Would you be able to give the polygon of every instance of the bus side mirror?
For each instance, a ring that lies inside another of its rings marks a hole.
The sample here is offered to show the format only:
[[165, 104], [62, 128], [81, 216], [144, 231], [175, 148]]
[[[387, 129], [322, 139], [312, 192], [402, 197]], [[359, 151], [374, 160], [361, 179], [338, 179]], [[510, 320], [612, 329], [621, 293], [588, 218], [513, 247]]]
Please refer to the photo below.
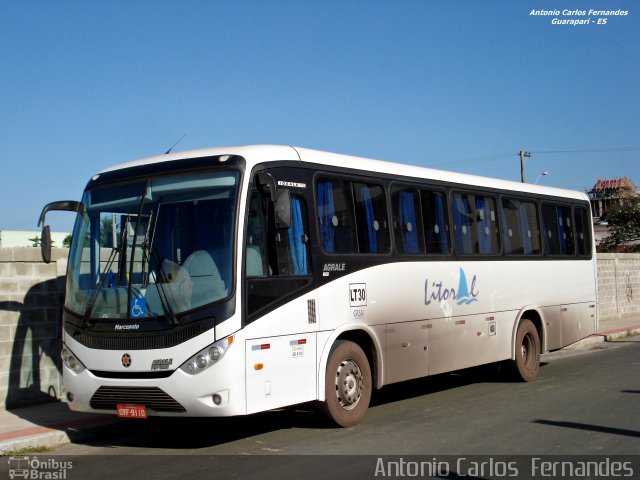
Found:
[[275, 223], [277, 229], [286, 229], [290, 227], [291, 223], [291, 199], [289, 190], [285, 189], [279, 189], [276, 194], [276, 199], [274, 207], [275, 211]]
[[256, 183], [261, 186], [262, 186], [263, 190], [269, 193], [270, 201], [275, 202], [277, 198], [276, 193], [277, 189], [275, 180], [271, 174], [263, 171], [258, 173], [256, 177]]
[[52, 245], [50, 231], [50, 227], [47, 225], [43, 225], [41, 235], [41, 253], [43, 261], [48, 265], [51, 261], [51, 247]]
[[84, 213], [84, 206], [81, 202], [75, 201], [66, 201], [58, 201], [47, 204], [43, 209], [39, 218], [38, 226], [42, 225], [41, 242], [41, 253], [44, 262], [48, 264], [51, 260], [51, 248], [52, 244], [51, 240], [50, 227], [45, 224], [45, 216], [48, 211], [56, 210], [63, 211], [73, 211], [77, 213]]

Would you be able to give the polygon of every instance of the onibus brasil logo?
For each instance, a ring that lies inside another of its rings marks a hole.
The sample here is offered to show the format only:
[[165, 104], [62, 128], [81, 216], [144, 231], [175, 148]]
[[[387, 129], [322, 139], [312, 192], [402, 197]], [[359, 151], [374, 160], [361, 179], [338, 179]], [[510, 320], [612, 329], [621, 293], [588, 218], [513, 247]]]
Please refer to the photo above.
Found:
[[73, 462], [69, 461], [61, 461], [54, 458], [40, 459], [38, 457], [20, 456], [12, 456], [8, 458], [9, 472], [9, 479], [20, 478], [38, 480], [67, 480], [67, 472], [73, 468]]
[[433, 302], [443, 303], [449, 300], [454, 301], [459, 305], [466, 305], [478, 301], [479, 292], [476, 286], [477, 276], [473, 275], [470, 286], [464, 270], [460, 267], [459, 276], [459, 280], [457, 288], [451, 286], [447, 286], [443, 280], [430, 282], [428, 278], [425, 281], [425, 305], [429, 305]]

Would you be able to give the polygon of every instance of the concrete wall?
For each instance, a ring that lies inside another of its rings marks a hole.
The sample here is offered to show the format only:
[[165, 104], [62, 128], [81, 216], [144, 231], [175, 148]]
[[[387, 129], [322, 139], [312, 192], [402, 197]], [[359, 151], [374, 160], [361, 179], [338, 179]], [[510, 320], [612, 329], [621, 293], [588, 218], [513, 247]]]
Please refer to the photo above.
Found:
[[[32, 247], [34, 243], [31, 239], [37, 238], [40, 239], [41, 235], [41, 231], [10, 231], [4, 230], [0, 232], [0, 248], [15, 247]], [[65, 238], [71, 234], [64, 232], [50, 232], [52, 244], [57, 247], [63, 247], [63, 243]]]
[[[0, 408], [12, 408], [62, 398], [60, 346], [61, 342], [61, 313], [68, 249], [54, 248], [52, 252], [52, 263], [47, 265], [42, 262], [39, 248], [28, 247], [0, 248]], [[599, 309], [601, 320], [637, 317], [640, 324], [640, 254], [598, 254]]]
[[638, 318], [638, 324], [640, 324], [640, 254], [598, 253], [598, 262], [599, 314], [601, 320]]
[[47, 265], [42, 262], [39, 248], [27, 247], [0, 248], [0, 408], [9, 408], [38, 403], [52, 399], [60, 399], [62, 390], [60, 349], [61, 329], [61, 311], [68, 252], [67, 248], [54, 248], [52, 252], [52, 262]]

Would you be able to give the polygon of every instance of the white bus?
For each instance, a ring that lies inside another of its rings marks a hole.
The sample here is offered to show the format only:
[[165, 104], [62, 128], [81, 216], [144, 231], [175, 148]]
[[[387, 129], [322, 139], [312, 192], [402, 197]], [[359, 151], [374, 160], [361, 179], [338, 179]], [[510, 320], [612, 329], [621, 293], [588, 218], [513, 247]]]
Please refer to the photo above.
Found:
[[[126, 417], [243, 415], [317, 400], [331, 420], [342, 427], [356, 424], [365, 416], [373, 389], [410, 379], [496, 362], [510, 362], [517, 377], [528, 382], [538, 375], [540, 353], [563, 347], [597, 331], [595, 252], [589, 201], [584, 193], [416, 167], [286, 146], [248, 146], [218, 148], [167, 154], [109, 168], [91, 177], [81, 201], [54, 202], [44, 208], [40, 221], [50, 209], [77, 211], [69, 258], [63, 319], [63, 377], [69, 405], [72, 410], [111, 413]], [[46, 225], [43, 229], [43, 256], [48, 257]]]

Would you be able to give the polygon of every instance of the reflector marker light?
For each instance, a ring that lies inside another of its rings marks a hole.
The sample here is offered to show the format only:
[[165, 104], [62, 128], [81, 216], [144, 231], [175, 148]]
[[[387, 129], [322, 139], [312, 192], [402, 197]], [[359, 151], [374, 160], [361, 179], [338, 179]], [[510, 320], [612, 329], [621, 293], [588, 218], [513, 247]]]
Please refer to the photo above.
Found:
[[290, 341], [290, 345], [292, 346], [295, 345], [304, 345], [308, 342], [307, 341], [306, 339], [301, 339], [297, 340], [294, 340]]
[[252, 347], [252, 351], [263, 350], [270, 349], [270, 344], [261, 344], [259, 345], [253, 345]]

